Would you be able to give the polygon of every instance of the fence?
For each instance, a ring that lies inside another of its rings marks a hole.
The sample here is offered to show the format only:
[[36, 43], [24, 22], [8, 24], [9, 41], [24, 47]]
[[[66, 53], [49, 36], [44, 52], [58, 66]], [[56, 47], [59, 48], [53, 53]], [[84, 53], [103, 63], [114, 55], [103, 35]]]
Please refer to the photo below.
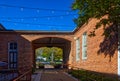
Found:
[[32, 71], [30, 70], [28, 71], [14, 79], [13, 81], [31, 81], [31, 79]]

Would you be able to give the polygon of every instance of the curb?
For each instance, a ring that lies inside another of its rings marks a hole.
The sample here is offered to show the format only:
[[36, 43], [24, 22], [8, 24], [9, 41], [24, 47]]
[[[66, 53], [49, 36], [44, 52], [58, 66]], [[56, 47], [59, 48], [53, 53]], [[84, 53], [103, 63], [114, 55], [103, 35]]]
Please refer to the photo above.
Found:
[[76, 81], [80, 81], [78, 79], [69, 74], [65, 72], [63, 72], [64, 74], [70, 77]]

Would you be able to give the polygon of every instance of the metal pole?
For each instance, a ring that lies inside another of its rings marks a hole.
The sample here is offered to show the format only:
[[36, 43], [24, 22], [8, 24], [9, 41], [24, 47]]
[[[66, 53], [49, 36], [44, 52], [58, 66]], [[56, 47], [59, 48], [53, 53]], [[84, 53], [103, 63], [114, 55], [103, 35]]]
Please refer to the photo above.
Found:
[[51, 60], [53, 62], [54, 62], [54, 58], [53, 53], [52, 51]]
[[54, 61], [54, 49], [52, 49], [51, 60], [52, 64]]

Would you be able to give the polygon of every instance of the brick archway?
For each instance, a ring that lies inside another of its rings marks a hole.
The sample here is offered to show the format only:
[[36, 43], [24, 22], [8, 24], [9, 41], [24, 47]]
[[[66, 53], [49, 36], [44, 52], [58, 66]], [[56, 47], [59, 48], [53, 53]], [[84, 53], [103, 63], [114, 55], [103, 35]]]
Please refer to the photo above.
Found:
[[37, 39], [33, 41], [32, 40], [32, 44], [34, 52], [34, 56], [33, 60], [34, 62], [33, 63], [35, 64], [35, 51], [37, 48], [44, 47], [58, 47], [62, 49], [63, 49], [63, 62], [64, 64], [68, 64], [70, 54], [71, 50], [71, 41], [69, 41], [69, 40], [58, 37], [45, 37]]

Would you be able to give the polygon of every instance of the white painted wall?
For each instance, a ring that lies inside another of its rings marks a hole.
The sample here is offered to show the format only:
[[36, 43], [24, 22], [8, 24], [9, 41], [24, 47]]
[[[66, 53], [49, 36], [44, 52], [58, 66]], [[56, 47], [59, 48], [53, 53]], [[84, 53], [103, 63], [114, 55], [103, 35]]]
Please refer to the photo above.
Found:
[[119, 43], [118, 50], [118, 74], [120, 80], [120, 45]]

